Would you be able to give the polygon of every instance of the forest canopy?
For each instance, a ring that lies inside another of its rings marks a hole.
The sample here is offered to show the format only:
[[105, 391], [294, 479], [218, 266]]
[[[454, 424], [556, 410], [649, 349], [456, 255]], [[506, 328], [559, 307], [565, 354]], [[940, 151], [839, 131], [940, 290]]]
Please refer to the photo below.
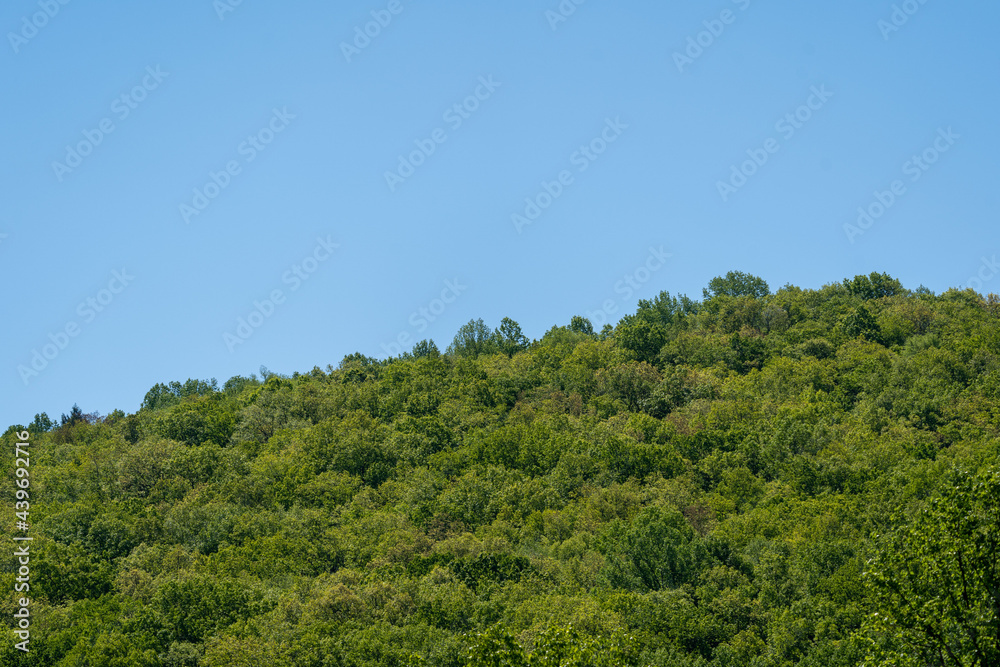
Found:
[[[640, 665], [689, 667], [911, 665], [996, 666], [1000, 659], [1000, 299], [967, 291], [910, 290], [888, 275], [873, 273], [809, 290], [789, 285], [774, 291], [757, 276], [734, 271], [710, 281], [700, 301], [662, 292], [601, 332], [579, 315], [532, 341], [510, 317], [492, 326], [477, 318], [462, 326], [444, 350], [428, 339], [394, 359], [348, 354], [339, 363], [286, 376], [269, 372], [226, 380], [165, 380], [148, 390], [137, 413], [88, 414], [76, 405], [58, 421], [43, 413], [2, 435], [4, 452], [11, 453], [21, 430], [31, 437], [32, 633], [30, 653], [15, 649], [13, 595], [2, 596], [0, 664], [43, 666], [358, 666]], [[5, 557], [0, 576], [3, 591], [14, 591], [17, 564]], [[12, 545], [13, 502], [0, 531]], [[14, 479], [14, 457], [3, 456], [4, 478]]]

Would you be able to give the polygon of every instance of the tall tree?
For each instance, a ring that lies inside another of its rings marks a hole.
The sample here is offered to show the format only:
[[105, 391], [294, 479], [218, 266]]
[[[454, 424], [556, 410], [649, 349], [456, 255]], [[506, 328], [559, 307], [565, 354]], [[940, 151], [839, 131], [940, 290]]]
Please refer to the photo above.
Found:
[[501, 324], [494, 336], [502, 352], [510, 356], [527, 348], [528, 344], [528, 339], [523, 334], [520, 325], [515, 321], [507, 317], [503, 317]]
[[872, 272], [867, 276], [861, 275], [855, 276], [853, 280], [844, 280], [843, 283], [850, 293], [865, 300], [891, 296], [907, 293], [901, 283], [887, 274]]
[[414, 345], [411, 353], [413, 357], [417, 358], [428, 357], [438, 357], [440, 353], [438, 348], [432, 339], [423, 339]]
[[77, 404], [74, 404], [69, 415], [63, 414], [61, 416], [61, 425], [74, 425], [84, 420], [84, 414]]
[[573, 316], [570, 325], [570, 330], [579, 333], [583, 333], [589, 335], [593, 335], [594, 332], [592, 324], [589, 319], [581, 316]]
[[703, 295], [706, 300], [718, 296], [730, 296], [734, 297], [749, 296], [756, 298], [762, 298], [770, 294], [769, 286], [762, 278], [738, 271], [730, 271], [723, 277], [716, 277], [711, 280], [707, 288], [703, 290]]
[[28, 428], [34, 432], [46, 432], [52, 429], [55, 425], [54, 423], [45, 412], [38, 414], [36, 414], [32, 422]]
[[914, 519], [886, 536], [878, 553], [868, 566], [867, 585], [877, 610], [867, 621], [867, 630], [875, 642], [869, 664], [901, 666], [934, 665], [945, 667], [993, 667], [1000, 664], [1000, 471], [990, 470], [977, 475], [953, 471], [942, 495], [933, 499]]
[[480, 319], [471, 320], [460, 328], [446, 352], [455, 356], [464, 357], [473, 357], [486, 353], [490, 353], [498, 349], [495, 333]]

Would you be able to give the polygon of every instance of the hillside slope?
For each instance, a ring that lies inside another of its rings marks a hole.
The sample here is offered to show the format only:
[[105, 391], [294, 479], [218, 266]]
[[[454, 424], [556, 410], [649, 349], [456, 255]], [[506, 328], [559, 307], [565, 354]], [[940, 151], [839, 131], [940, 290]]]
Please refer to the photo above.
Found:
[[[2, 478], [14, 480], [17, 434], [31, 434], [31, 652], [17, 651], [13, 624], [17, 595], [3, 594], [0, 665], [192, 666], [557, 665], [745, 666], [896, 664], [1000, 665], [1000, 619], [996, 599], [1000, 534], [1000, 305], [966, 291], [910, 291], [886, 275], [861, 276], [815, 290], [787, 286], [775, 293], [755, 277], [734, 273], [713, 280], [700, 301], [661, 294], [601, 333], [580, 317], [529, 342], [512, 319], [491, 330], [478, 320], [463, 327], [445, 353], [426, 340], [403, 357], [381, 361], [356, 355], [306, 373], [155, 385], [136, 414], [85, 415], [78, 409], [55, 425], [44, 414], [3, 434]], [[3, 541], [12, 545], [15, 508], [6, 490]], [[4, 559], [0, 590], [15, 591], [17, 563]]]

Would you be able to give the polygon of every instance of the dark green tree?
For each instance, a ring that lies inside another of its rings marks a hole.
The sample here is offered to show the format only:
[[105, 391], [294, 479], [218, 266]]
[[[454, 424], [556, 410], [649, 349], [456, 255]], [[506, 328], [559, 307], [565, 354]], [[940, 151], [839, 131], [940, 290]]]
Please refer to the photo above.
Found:
[[737, 271], [730, 271], [723, 277], [716, 277], [711, 280], [707, 288], [703, 290], [703, 295], [706, 300], [720, 295], [736, 297], [747, 296], [758, 298], [762, 298], [770, 294], [769, 286], [763, 279], [753, 275]]
[[732, 369], [742, 374], [746, 374], [753, 369], [759, 369], [763, 367], [768, 354], [767, 344], [762, 337], [750, 336], [743, 336], [738, 333], [733, 333], [729, 340], [729, 346], [734, 354], [729, 364]]
[[842, 329], [845, 334], [852, 338], [860, 337], [873, 342], [881, 342], [881, 331], [878, 323], [875, 318], [863, 303], [855, 309], [851, 314], [846, 317], [842, 323]]
[[614, 330], [614, 337], [620, 347], [631, 352], [638, 361], [643, 361], [654, 364], [661, 349], [668, 339], [669, 332], [662, 324], [632, 315], [625, 315]]
[[172, 381], [168, 385], [161, 383], [153, 386], [147, 393], [144, 398], [141, 409], [156, 410], [174, 405], [186, 398], [204, 396], [218, 391], [216, 378], [207, 381], [194, 379], [189, 379], [182, 384], [177, 381]]
[[614, 524], [605, 540], [604, 548], [608, 558], [606, 569], [608, 578], [612, 585], [651, 591], [674, 588], [693, 580], [705, 556], [705, 551], [691, 526], [681, 513], [671, 508], [651, 506], [644, 509], [628, 524], [620, 523]]
[[240, 395], [245, 389], [254, 387], [259, 385], [260, 383], [257, 379], [256, 375], [251, 374], [250, 378], [237, 375], [232, 377], [224, 383], [222, 390], [225, 394], [234, 397]]
[[424, 339], [415, 344], [411, 353], [414, 358], [430, 357], [438, 357], [440, 353], [438, 348], [434, 341], [429, 339]]
[[506, 317], [501, 320], [501, 325], [495, 333], [494, 337], [501, 351], [508, 356], [512, 356], [518, 352], [527, 348], [528, 344], [528, 340], [523, 334], [520, 325], [515, 321], [510, 318]]
[[573, 316], [570, 323], [570, 330], [579, 333], [583, 333], [589, 335], [593, 335], [594, 332], [592, 324], [589, 319], [581, 316]]
[[636, 316], [664, 325], [671, 325], [683, 316], [694, 314], [700, 311], [700, 305], [683, 294], [676, 297], [671, 296], [669, 292], [662, 291], [651, 300], [640, 299], [637, 304]]
[[901, 283], [887, 274], [873, 272], [867, 276], [859, 275], [850, 280], [844, 279], [843, 284], [851, 294], [867, 300], [898, 295], [907, 293]]
[[78, 423], [85, 421], [85, 416], [84, 414], [77, 404], [74, 404], [69, 415], [63, 414], [61, 416], [61, 426], [65, 426], [67, 425], [72, 426]]
[[30, 430], [37, 433], [46, 432], [52, 429], [56, 425], [49, 417], [46, 412], [35, 415], [33, 420], [29, 426]]
[[158, 412], [154, 418], [153, 429], [158, 435], [190, 445], [213, 444], [224, 446], [228, 444], [235, 427], [236, 413], [236, 406], [232, 400], [220, 393], [216, 393], [177, 404], [170, 408]]
[[471, 320], [460, 328], [456, 334], [451, 345], [447, 348], [446, 353], [458, 357], [475, 357], [481, 354], [487, 354], [496, 351], [498, 347], [495, 333], [480, 319]]

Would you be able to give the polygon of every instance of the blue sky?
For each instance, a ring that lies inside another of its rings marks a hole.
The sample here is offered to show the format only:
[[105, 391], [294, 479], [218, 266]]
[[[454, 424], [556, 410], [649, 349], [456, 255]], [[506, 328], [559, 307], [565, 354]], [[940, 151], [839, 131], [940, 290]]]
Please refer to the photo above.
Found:
[[[996, 273], [999, 133], [997, 121], [1000, 7], [984, 2], [725, 0], [713, 2], [425, 2], [377, 0], [345, 3], [185, 0], [177, 3], [10, 0], [0, 10], [5, 159], [0, 164], [0, 260], [7, 296], [0, 362], [0, 422], [25, 424], [38, 412], [135, 410], [156, 382], [251, 374], [262, 365], [282, 374], [324, 367], [355, 351], [378, 357], [430, 337], [443, 349], [463, 322], [481, 317], [493, 327], [509, 315], [533, 338], [579, 314], [612, 321], [662, 290], [698, 297], [710, 278], [735, 269], [760, 275], [775, 289], [788, 283], [811, 288], [869, 271], [886, 271], [911, 288], [1000, 290], [1000, 281], [969, 282]], [[873, 216], [858, 226], [859, 207]]]

